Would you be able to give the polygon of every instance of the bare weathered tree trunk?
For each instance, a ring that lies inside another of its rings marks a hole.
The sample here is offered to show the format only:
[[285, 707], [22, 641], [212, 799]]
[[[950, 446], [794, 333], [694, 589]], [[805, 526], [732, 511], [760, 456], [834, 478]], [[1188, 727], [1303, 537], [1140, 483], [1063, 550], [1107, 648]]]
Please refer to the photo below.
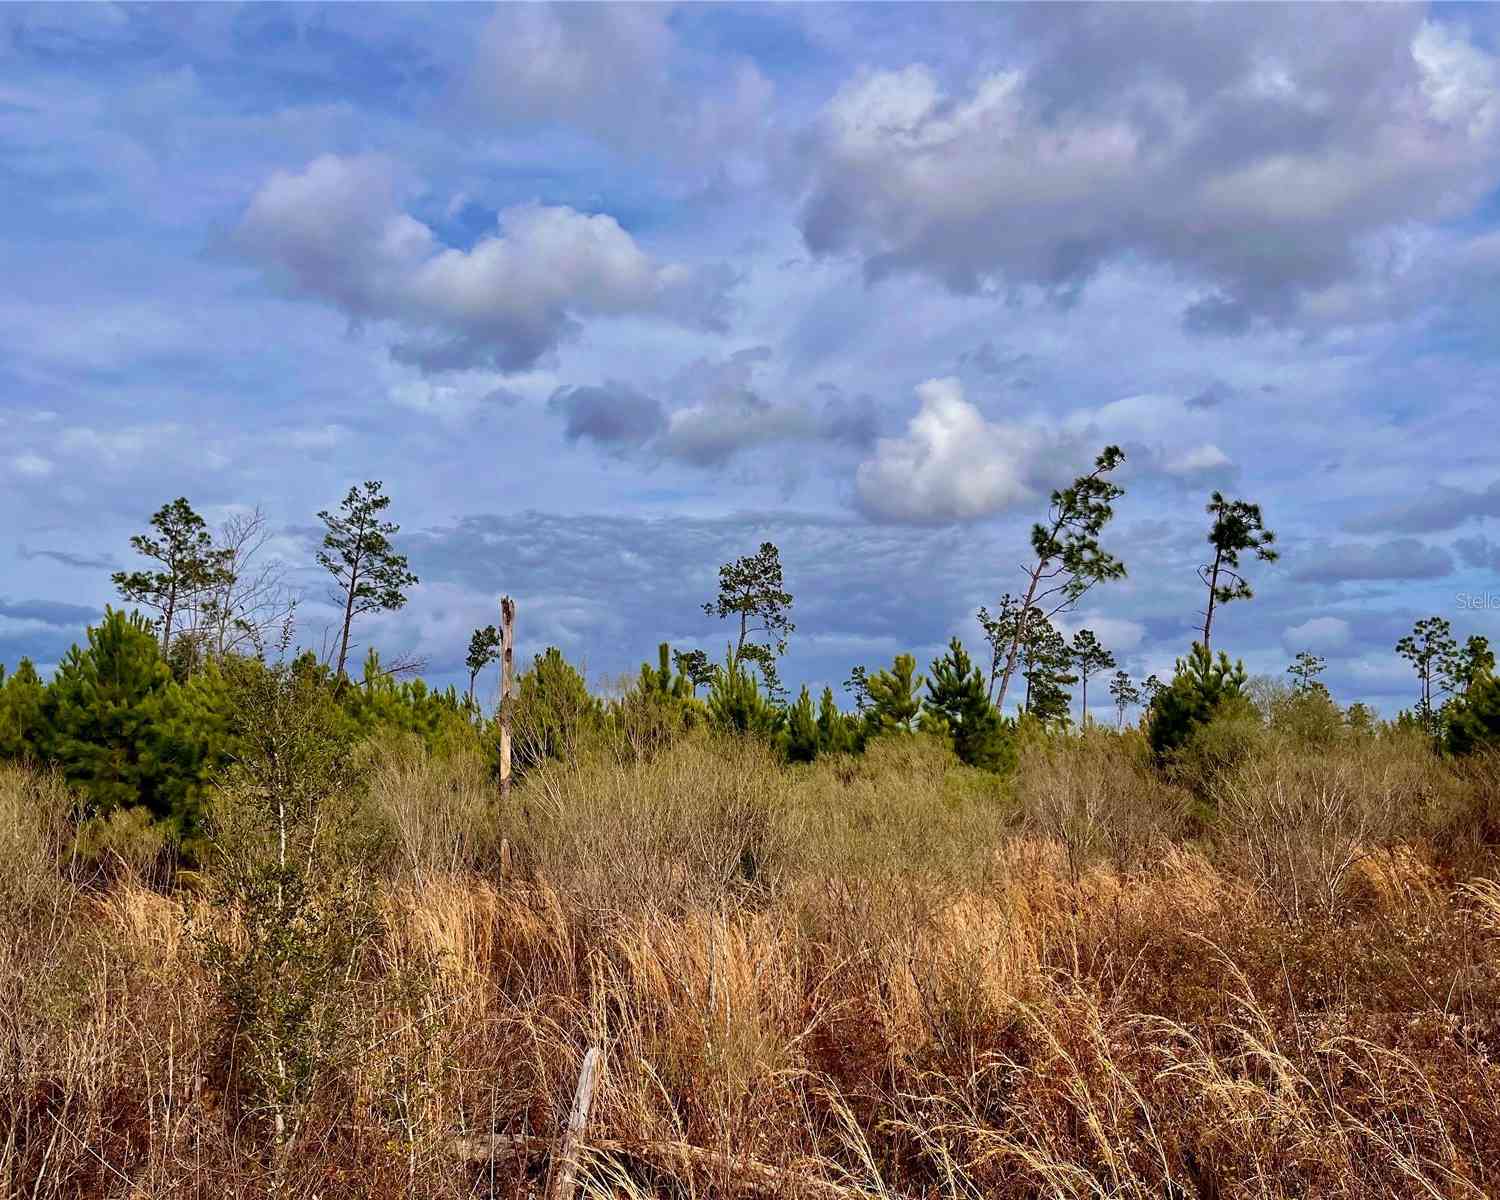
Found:
[[512, 738], [515, 626], [516, 606], [514, 600], [507, 595], [502, 597], [500, 633], [501, 653], [500, 748], [500, 793], [502, 802], [509, 802], [512, 782]]
[[597, 1046], [588, 1050], [583, 1061], [548, 1200], [574, 1200], [578, 1162], [598, 1074], [601, 1052]]

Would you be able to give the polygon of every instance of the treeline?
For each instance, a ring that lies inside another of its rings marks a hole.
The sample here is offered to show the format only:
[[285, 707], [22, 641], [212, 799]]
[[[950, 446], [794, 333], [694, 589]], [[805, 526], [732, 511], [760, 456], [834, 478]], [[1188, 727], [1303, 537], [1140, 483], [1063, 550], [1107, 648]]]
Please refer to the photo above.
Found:
[[[698, 727], [753, 736], [772, 743], [789, 764], [862, 751], [876, 737], [923, 735], [946, 742], [961, 761], [978, 769], [1006, 773], [1025, 738], [1059, 736], [1073, 727], [1073, 688], [1080, 690], [1080, 723], [1089, 724], [1089, 686], [1107, 687], [1119, 732], [1134, 709], [1154, 763], [1162, 770], [1227, 761], [1247, 724], [1276, 720], [1316, 739], [1375, 731], [1379, 723], [1362, 703], [1341, 711], [1319, 680], [1325, 660], [1304, 650], [1288, 668], [1290, 684], [1250, 681], [1242, 664], [1211, 650], [1214, 618], [1224, 605], [1254, 597], [1246, 564], [1276, 562], [1275, 538], [1258, 505], [1214, 492], [1209, 501], [1201, 634], [1167, 681], [1132, 679], [1090, 629], [1065, 638], [1053, 622], [1096, 586], [1125, 577], [1126, 565], [1101, 542], [1123, 489], [1111, 479], [1125, 456], [1111, 445], [1070, 486], [1053, 492], [1045, 518], [1035, 523], [1021, 590], [978, 612], [988, 653], [976, 661], [956, 637], [921, 675], [915, 656], [901, 653], [888, 667], [855, 666], [843, 686], [854, 711], [842, 708], [832, 688], [787, 695], [777, 668], [795, 628], [778, 549], [771, 543], [720, 568], [718, 594], [702, 606], [731, 633], [719, 662], [700, 649], [673, 653], [668, 645], [608, 697], [597, 696], [556, 647], [538, 655], [520, 677], [511, 712], [518, 772], [545, 760], [596, 752], [639, 757]], [[322, 721], [351, 741], [408, 734], [431, 753], [474, 752], [496, 762], [497, 718], [474, 699], [478, 677], [498, 658], [500, 639], [494, 625], [474, 631], [467, 650], [468, 689], [435, 691], [370, 649], [357, 681], [347, 671], [362, 617], [402, 609], [417, 578], [393, 542], [400, 527], [384, 517], [391, 502], [378, 480], [351, 487], [338, 509], [317, 514], [326, 529], [315, 559], [329, 576], [329, 600], [339, 615], [321, 654], [294, 648], [298, 600], [284, 563], [266, 556], [271, 534], [258, 510], [212, 531], [184, 497], [163, 506], [130, 545], [149, 565], [111, 577], [122, 598], [144, 612], [110, 611], [45, 682], [26, 658], [8, 676], [0, 665], [0, 758], [30, 760], [60, 770], [93, 818], [134, 810], [190, 843], [201, 823], [207, 789], [233, 760], [243, 735], [242, 699], [269, 672], [288, 674], [330, 711]], [[1419, 698], [1390, 727], [1419, 730], [1440, 750], [1457, 754], [1500, 743], [1500, 689], [1489, 644], [1478, 634], [1459, 644], [1445, 619], [1423, 619], [1396, 648], [1417, 671]]]

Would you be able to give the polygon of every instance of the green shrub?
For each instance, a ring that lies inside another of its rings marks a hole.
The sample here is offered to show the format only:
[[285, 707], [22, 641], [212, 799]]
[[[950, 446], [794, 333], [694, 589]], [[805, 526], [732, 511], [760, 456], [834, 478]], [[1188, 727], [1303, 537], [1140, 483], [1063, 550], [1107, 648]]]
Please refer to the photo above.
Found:
[[1473, 681], [1466, 694], [1451, 705], [1446, 726], [1446, 744], [1450, 752], [1457, 755], [1468, 755], [1480, 750], [1500, 748], [1500, 679], [1485, 672]]
[[1165, 765], [1186, 745], [1196, 728], [1208, 722], [1221, 705], [1233, 700], [1248, 702], [1246, 694], [1247, 675], [1242, 663], [1232, 664], [1222, 651], [1216, 662], [1202, 643], [1195, 643], [1186, 659], [1178, 659], [1172, 682], [1157, 694], [1148, 711], [1148, 737], [1152, 752], [1159, 765]]
[[221, 1034], [235, 1068], [240, 1096], [270, 1126], [277, 1165], [294, 1139], [314, 1087], [353, 1042], [351, 989], [380, 929], [367, 864], [381, 856], [360, 833], [362, 781], [343, 715], [319, 674], [289, 666], [242, 663], [233, 680], [240, 720], [241, 749], [214, 802], [205, 865], [210, 901], [220, 915], [195, 926], [196, 943], [225, 1004]]
[[816, 760], [821, 748], [820, 730], [809, 690], [803, 685], [797, 700], [787, 711], [782, 741], [783, 751], [788, 762], [808, 763]]
[[945, 655], [933, 661], [929, 669], [926, 711], [942, 718], [944, 730], [958, 758], [967, 765], [994, 771], [1008, 770], [1016, 764], [1016, 748], [998, 712], [990, 701], [982, 672], [971, 661], [958, 638], [954, 636]]
[[1245, 697], [1229, 696], [1220, 700], [1207, 720], [1193, 724], [1184, 743], [1172, 752], [1168, 773], [1172, 780], [1185, 788], [1201, 801], [1207, 801], [1214, 793], [1214, 782], [1226, 772], [1237, 768], [1251, 758], [1265, 743], [1266, 729], [1253, 705]]
[[523, 770], [547, 760], [577, 760], [586, 746], [594, 744], [601, 730], [603, 717], [602, 706], [589, 692], [583, 677], [564, 657], [556, 647], [548, 647], [544, 653], [534, 657], [532, 668], [521, 675], [517, 682], [513, 732], [517, 766]]
[[24, 760], [38, 757], [39, 740], [44, 726], [42, 712], [45, 688], [29, 658], [22, 658], [15, 672], [7, 678], [3, 666], [0, 666], [0, 760]]
[[727, 663], [720, 668], [710, 686], [707, 702], [709, 720], [717, 729], [772, 740], [782, 731], [786, 713], [761, 691], [756, 677], [748, 670], [734, 663]]
[[479, 737], [464, 698], [453, 686], [441, 692], [431, 689], [420, 679], [398, 680], [392, 672], [383, 669], [378, 653], [371, 649], [365, 661], [362, 681], [357, 685], [342, 689], [339, 695], [352, 726], [348, 736], [352, 739], [408, 734], [418, 737], [429, 752], [436, 755], [471, 752], [479, 747]]
[[175, 684], [150, 624], [138, 614], [108, 610], [99, 625], [89, 629], [87, 648], [73, 647], [64, 658], [42, 701], [40, 747], [43, 758], [58, 765], [69, 783], [79, 791], [89, 814], [106, 816], [117, 808], [140, 805], [178, 834], [189, 835], [199, 824], [205, 785], [228, 758], [233, 697], [221, 674], [212, 667], [199, 672], [188, 685]]

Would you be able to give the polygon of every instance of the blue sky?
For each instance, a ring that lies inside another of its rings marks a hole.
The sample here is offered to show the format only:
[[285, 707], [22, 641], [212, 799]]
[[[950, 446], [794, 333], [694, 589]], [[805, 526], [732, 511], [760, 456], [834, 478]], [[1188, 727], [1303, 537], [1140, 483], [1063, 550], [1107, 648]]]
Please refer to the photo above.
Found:
[[1500, 314], [1500, 18], [1491, 7], [1224, 6], [99, 6], [0, 6], [0, 661], [51, 664], [112, 598], [108, 577], [157, 506], [183, 493], [212, 521], [260, 504], [303, 591], [301, 639], [316, 646], [333, 616], [312, 563], [317, 518], [357, 480], [383, 479], [420, 584], [406, 610], [366, 622], [356, 640], [426, 659], [430, 679], [458, 681], [468, 635], [506, 590], [519, 599], [522, 653], [556, 644], [600, 681], [634, 669], [661, 640], [717, 651], [726, 635], [701, 613], [722, 561], [777, 541], [796, 602], [787, 679], [821, 685], [910, 649], [927, 660], [955, 633], [977, 646], [974, 609], [1017, 587], [1030, 521], [1106, 441], [1126, 447], [1125, 495], [1107, 539], [1131, 575], [1090, 595], [1064, 625], [1092, 627], [1133, 674], [1164, 673], [1193, 638], [1210, 490], [1260, 501], [1284, 558], [1250, 572], [1258, 596], [1221, 613], [1215, 643], [1276, 675], [1301, 648], [1326, 655], [1334, 693], [1394, 711], [1415, 692], [1394, 641], [1427, 613], [1500, 641], [1500, 612], [1463, 599], [1500, 590], [1496, 319]]

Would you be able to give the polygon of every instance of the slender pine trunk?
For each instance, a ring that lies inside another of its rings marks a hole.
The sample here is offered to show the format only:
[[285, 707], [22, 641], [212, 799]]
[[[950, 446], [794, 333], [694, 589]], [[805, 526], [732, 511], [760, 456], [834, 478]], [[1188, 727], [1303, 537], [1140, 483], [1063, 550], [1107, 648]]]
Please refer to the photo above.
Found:
[[[1010, 682], [1014, 673], [1020, 648], [1023, 643], [1029, 622], [1029, 616], [1042, 573], [1049, 560], [1041, 560], [1031, 573], [1026, 593], [1016, 620], [1016, 624], [1000, 685], [999, 695], [995, 702], [996, 709], [1002, 713]], [[1029, 680], [1027, 690], [1029, 707]]]
[[[360, 555], [357, 548], [351, 563], [347, 588], [346, 601], [336, 673], [336, 679], [341, 681], [345, 675], [348, 647], [350, 641], [352, 621], [359, 578]], [[358, 536], [362, 536], [362, 530]]]
[[1214, 612], [1217, 587], [1217, 578], [1220, 571], [1222, 559], [1222, 551], [1216, 551], [1216, 555], [1212, 568], [1209, 581], [1209, 594], [1203, 631], [1203, 642], [1205, 650], [1209, 650], [1211, 626]]

